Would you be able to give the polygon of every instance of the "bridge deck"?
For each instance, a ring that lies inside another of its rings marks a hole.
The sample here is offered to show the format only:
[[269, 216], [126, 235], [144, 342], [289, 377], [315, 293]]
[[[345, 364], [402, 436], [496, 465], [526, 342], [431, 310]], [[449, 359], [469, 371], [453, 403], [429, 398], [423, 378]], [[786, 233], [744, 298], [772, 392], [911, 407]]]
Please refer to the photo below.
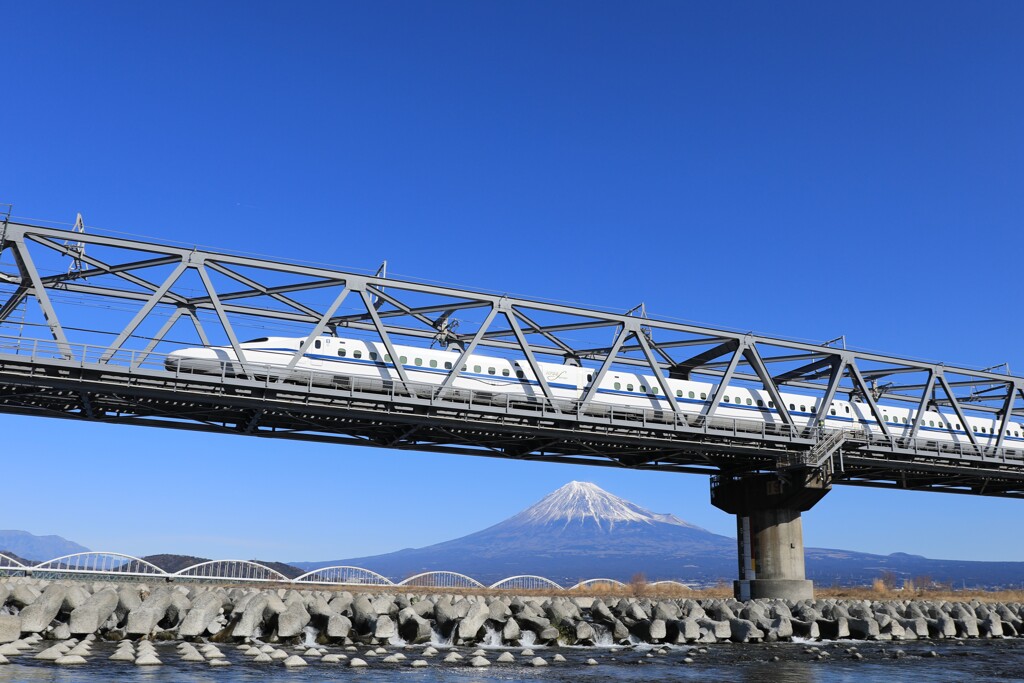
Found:
[[[708, 474], [779, 471], [813, 465], [830, 467], [833, 483], [929, 490], [1024, 498], [1024, 451], [867, 434], [858, 430], [800, 430], [786, 425], [640, 409], [591, 406], [583, 413], [575, 402], [541, 399], [528, 400], [425, 385], [342, 380], [331, 386], [197, 374], [164, 369], [162, 356], [124, 353], [100, 363], [100, 349], [73, 348], [74, 360], [56, 357], [53, 341], [7, 339], [0, 347], [0, 411], [18, 414], [391, 448], [425, 450], [481, 456]], [[839, 445], [824, 463], [813, 460], [825, 440]]]
[[[260, 258], [15, 222], [0, 215], [0, 336], [0, 412], [84, 420], [497, 457], [732, 476], [747, 472], [770, 472], [796, 477], [816, 468], [834, 483], [1024, 498], [1024, 379], [990, 369], [980, 370], [646, 317], [642, 307], [621, 313]], [[321, 336], [342, 336], [383, 345], [394, 358], [396, 343], [419, 348], [436, 345], [459, 353], [444, 386], [454, 387], [472, 354], [516, 360], [535, 377], [539, 400], [413, 384], [399, 363], [395, 383], [343, 380], [327, 385], [276, 382], [244, 356], [242, 332], [302, 339], [290, 362], [293, 368]], [[183, 347], [216, 346], [232, 349], [243, 376], [188, 375], [164, 369], [165, 355]], [[593, 400], [611, 372], [648, 378], [650, 403], [666, 409], [610, 408]], [[578, 401], [558, 400], [541, 367], [545, 363], [584, 367], [593, 377]], [[762, 392], [777, 424], [723, 417], [729, 387]], [[875, 432], [807, 430], [799, 424], [823, 425], [840, 400], [855, 402]], [[696, 414], [676, 401], [670, 381], [699, 381], [708, 391]], [[939, 411], [956, 427], [958, 441], [935, 441], [925, 416]]]

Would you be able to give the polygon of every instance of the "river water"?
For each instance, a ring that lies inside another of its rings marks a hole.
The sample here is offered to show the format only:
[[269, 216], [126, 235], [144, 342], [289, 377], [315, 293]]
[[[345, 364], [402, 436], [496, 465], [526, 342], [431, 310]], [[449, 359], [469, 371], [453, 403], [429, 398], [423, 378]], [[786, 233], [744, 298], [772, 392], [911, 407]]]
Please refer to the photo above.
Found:
[[[364, 669], [349, 668], [346, 664], [327, 664], [308, 657], [309, 666], [290, 670], [278, 662], [259, 665], [229, 644], [220, 647], [233, 665], [214, 669], [207, 664], [181, 662], [174, 643], [159, 643], [156, 647], [164, 666], [141, 668], [129, 663], [107, 661], [114, 649], [112, 644], [98, 643], [84, 665], [63, 667], [33, 659], [31, 650], [0, 667], [0, 683], [46, 682], [61, 683], [106, 683], [113, 680], [152, 683], [193, 681], [204, 683], [351, 681], [361, 683], [482, 683], [535, 680], [555, 683], [684, 681], [752, 683], [811, 683], [824, 682], [889, 683], [894, 680], [984, 682], [1024, 681], [1024, 639], [994, 640], [885, 643], [856, 641], [801, 643], [715, 645], [700, 649], [688, 646], [674, 647], [664, 654], [651, 647], [621, 648], [534, 648], [535, 654], [549, 661], [548, 667], [537, 668], [526, 665], [532, 657], [521, 657], [519, 648], [487, 648], [487, 658], [493, 662], [503, 649], [508, 649], [520, 661], [478, 669], [467, 665], [472, 648], [457, 649], [467, 659], [454, 665], [440, 662], [447, 650], [426, 658], [430, 663], [427, 668], [411, 668], [410, 663], [421, 656], [422, 648], [389, 648], [389, 652], [401, 652], [409, 658], [397, 665], [380, 662], [383, 656], [371, 657], [330, 647], [330, 651], [365, 658], [371, 666]], [[565, 656], [566, 662], [551, 661], [557, 652]], [[598, 665], [586, 665], [588, 657], [598, 661]]]

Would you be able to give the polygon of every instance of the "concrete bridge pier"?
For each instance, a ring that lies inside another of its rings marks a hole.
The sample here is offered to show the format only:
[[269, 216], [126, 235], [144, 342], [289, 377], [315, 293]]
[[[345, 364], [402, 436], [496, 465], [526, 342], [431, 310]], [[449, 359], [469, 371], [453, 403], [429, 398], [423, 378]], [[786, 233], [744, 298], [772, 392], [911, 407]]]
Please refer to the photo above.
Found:
[[830, 486], [822, 481], [818, 473], [806, 470], [775, 474], [747, 474], [735, 476], [720, 475], [712, 479], [711, 497], [713, 505], [737, 517], [737, 531], [739, 566], [739, 578], [734, 584], [736, 599], [774, 598], [800, 600], [813, 598], [813, 583], [805, 578], [805, 565], [801, 513], [810, 509], [828, 492]]

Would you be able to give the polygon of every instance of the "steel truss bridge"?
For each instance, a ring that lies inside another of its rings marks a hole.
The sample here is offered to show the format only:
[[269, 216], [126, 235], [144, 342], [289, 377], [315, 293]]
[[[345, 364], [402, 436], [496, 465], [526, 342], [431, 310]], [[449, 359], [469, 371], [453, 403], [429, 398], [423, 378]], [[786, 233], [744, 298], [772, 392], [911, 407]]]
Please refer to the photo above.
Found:
[[[303, 264], [84, 232], [14, 222], [0, 219], [0, 412], [68, 419], [516, 459], [709, 474], [719, 478], [759, 472], [804, 477], [810, 472], [830, 483], [1024, 498], [1024, 449], [1004, 440], [1012, 422], [1024, 422], [1024, 379], [990, 369], [982, 371], [757, 335], [606, 311]], [[340, 378], [330, 386], [281, 380], [246, 359], [239, 340], [252, 336], [286, 336], [306, 338], [291, 365], [324, 333], [381, 342], [395, 359], [394, 344], [441, 346], [463, 354], [441, 385], [416, 385], [398, 365], [396, 382], [361, 383]], [[463, 362], [473, 353], [515, 358], [530, 365], [544, 396], [526, 401], [499, 394], [452, 389]], [[859, 401], [876, 420], [881, 432], [805, 428], [795, 423], [780, 393], [803, 394], [820, 425], [835, 398]], [[596, 388], [609, 372], [649, 373], [658, 379], [656, 391], [669, 408], [612, 408], [592, 403]], [[999, 438], [991, 445], [968, 430], [964, 444], [937, 442], [921, 431], [924, 409], [954, 413], [965, 426], [969, 415], [997, 420]], [[231, 346], [243, 369], [217, 376], [165, 369], [166, 354], [186, 346]], [[782, 424], [726, 418], [719, 413], [726, 385], [763, 389], [775, 402]], [[595, 379], [578, 402], [555, 399], [539, 362], [567, 363], [591, 368]], [[666, 378], [692, 379], [717, 384], [699, 415], [681, 410]], [[885, 420], [885, 405], [918, 411], [908, 435]]]

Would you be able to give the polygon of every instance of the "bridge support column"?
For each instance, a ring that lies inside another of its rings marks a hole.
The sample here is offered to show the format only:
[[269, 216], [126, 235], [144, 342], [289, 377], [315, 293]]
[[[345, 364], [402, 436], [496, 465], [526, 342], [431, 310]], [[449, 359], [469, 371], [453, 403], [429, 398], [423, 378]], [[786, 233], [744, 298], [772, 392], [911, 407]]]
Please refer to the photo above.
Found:
[[830, 486], [822, 481], [818, 473], [806, 472], [793, 472], [781, 477], [776, 474], [757, 474], [713, 477], [711, 496], [713, 505], [737, 517], [737, 532], [739, 563], [739, 580], [733, 584], [737, 599], [775, 598], [798, 600], [813, 598], [813, 583], [805, 578], [805, 565], [801, 513], [810, 509], [828, 492]]

